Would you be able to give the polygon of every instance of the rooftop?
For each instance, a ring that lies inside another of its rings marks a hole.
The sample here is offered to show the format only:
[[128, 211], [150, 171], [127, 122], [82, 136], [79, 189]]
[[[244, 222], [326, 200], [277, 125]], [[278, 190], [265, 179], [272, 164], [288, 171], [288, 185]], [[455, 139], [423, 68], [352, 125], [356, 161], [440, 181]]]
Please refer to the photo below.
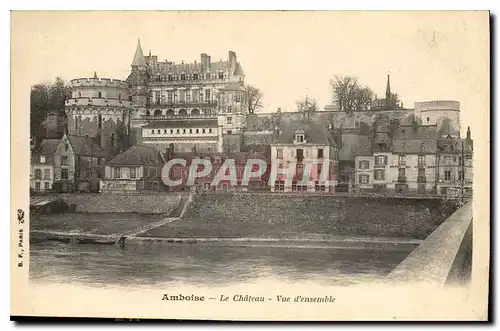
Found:
[[34, 150], [34, 154], [47, 155], [53, 155], [55, 152], [60, 141], [60, 139], [44, 139], [41, 143], [39, 147], [35, 152]]
[[325, 126], [317, 123], [311, 122], [306, 123], [300, 122], [290, 123], [282, 124], [280, 128], [282, 132], [275, 140], [274, 144], [293, 144], [295, 139], [295, 135], [296, 131], [301, 130], [304, 132], [304, 138], [307, 144], [330, 145], [337, 145], [334, 140], [333, 134], [330, 134]]
[[164, 163], [163, 157], [161, 153], [153, 147], [141, 145], [134, 145], [108, 162], [107, 165], [128, 165], [132, 166], [149, 165], [159, 165]]
[[85, 156], [89, 156], [106, 157], [108, 154], [108, 152], [101, 148], [101, 147], [95, 139], [89, 136], [66, 135], [74, 151], [75, 155]]

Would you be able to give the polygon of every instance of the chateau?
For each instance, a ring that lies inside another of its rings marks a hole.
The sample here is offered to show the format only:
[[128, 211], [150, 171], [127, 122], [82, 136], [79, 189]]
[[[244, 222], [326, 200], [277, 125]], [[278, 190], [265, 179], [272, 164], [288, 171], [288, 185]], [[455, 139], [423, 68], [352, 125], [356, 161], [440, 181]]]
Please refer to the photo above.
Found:
[[95, 77], [75, 79], [69, 82], [73, 97], [66, 102], [66, 110], [69, 134], [90, 136], [96, 138], [103, 148], [114, 148], [122, 150], [132, 145], [145, 144], [164, 152], [174, 144], [177, 151], [223, 151], [223, 146], [228, 146], [231, 151], [239, 151], [241, 146], [241, 137], [248, 105], [244, 88], [244, 74], [235, 52], [229, 51], [228, 61], [212, 62], [211, 57], [203, 52], [199, 62], [177, 64], [167, 60], [161, 63], [156, 55], [144, 56], [139, 40], [131, 66], [131, 73], [125, 81]]
[[[63, 187], [65, 191], [92, 190], [109, 191], [132, 190], [163, 190], [160, 174], [162, 164], [174, 156], [224, 158], [237, 155], [238, 159], [245, 160], [251, 156], [259, 155], [280, 171], [295, 162], [298, 174], [303, 170], [302, 157], [311, 158], [317, 163], [315, 186], [306, 187], [298, 183], [298, 179], [286, 184], [278, 178], [269, 190], [291, 192], [326, 192], [374, 190], [416, 191], [420, 193], [444, 191], [458, 183], [471, 189], [472, 141], [469, 130], [463, 144], [460, 135], [460, 105], [458, 101], [444, 100], [415, 102], [414, 108], [404, 108], [392, 91], [388, 75], [384, 99], [375, 98], [367, 110], [344, 111], [338, 104], [326, 105], [323, 110], [309, 113], [294, 111], [279, 111], [272, 113], [250, 113], [248, 95], [245, 89], [245, 74], [235, 52], [229, 50], [227, 60], [212, 61], [209, 55], [202, 53], [199, 61], [176, 63], [168, 60], [160, 61], [156, 55], [145, 56], [139, 40], [131, 64], [130, 73], [125, 80], [101, 78], [95, 72], [92, 78], [77, 78], [69, 82], [71, 96], [65, 103], [66, 118], [60, 119], [55, 113], [47, 116], [47, 142], [33, 152], [31, 188], [35, 190], [48, 191]], [[48, 155], [59, 144], [63, 125], [68, 127], [62, 136], [75, 166], [69, 167], [56, 156]], [[330, 173], [335, 187], [324, 187], [319, 177], [324, 158], [331, 161]], [[456, 154], [458, 150], [467, 152], [459, 158], [469, 162], [453, 168], [449, 160], [459, 160]], [[200, 180], [198, 187], [204, 189], [207, 184]], [[262, 189], [264, 183], [260, 182], [253, 185]], [[221, 189], [228, 190], [227, 186], [221, 185]], [[49, 125], [54, 134], [49, 135]]]

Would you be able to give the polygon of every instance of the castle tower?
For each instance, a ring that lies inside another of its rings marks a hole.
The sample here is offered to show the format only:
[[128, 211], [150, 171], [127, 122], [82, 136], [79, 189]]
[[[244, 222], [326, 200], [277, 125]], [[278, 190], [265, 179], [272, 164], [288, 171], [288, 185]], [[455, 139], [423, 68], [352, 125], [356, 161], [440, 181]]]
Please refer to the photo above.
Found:
[[148, 77], [147, 66], [140, 42], [138, 38], [138, 42], [132, 63], [131, 64], [131, 73], [127, 80], [130, 84], [132, 89], [132, 100], [136, 105], [141, 106], [146, 106], [148, 101], [148, 92], [147, 87]]
[[68, 134], [72, 135], [89, 136], [97, 139], [102, 148], [118, 151], [128, 147], [128, 125], [132, 104], [130, 100], [129, 89], [128, 83], [120, 80], [104, 78], [98, 78], [96, 72], [93, 78], [80, 78], [71, 80], [69, 83], [71, 94], [71, 98], [66, 101], [65, 110], [67, 117]]
[[415, 116], [420, 118], [423, 125], [437, 125], [437, 129], [441, 137], [445, 137], [449, 135], [453, 137], [459, 137], [460, 129], [460, 104], [458, 101], [448, 100], [437, 100], [433, 101], [415, 102], [414, 112], [415, 110]]
[[244, 129], [246, 115], [248, 111], [248, 96], [243, 86], [243, 82], [233, 82], [224, 87], [219, 89], [218, 102], [219, 107], [218, 112], [219, 122], [223, 126], [221, 127], [224, 140], [224, 145], [229, 147], [231, 151], [240, 151], [242, 136]]

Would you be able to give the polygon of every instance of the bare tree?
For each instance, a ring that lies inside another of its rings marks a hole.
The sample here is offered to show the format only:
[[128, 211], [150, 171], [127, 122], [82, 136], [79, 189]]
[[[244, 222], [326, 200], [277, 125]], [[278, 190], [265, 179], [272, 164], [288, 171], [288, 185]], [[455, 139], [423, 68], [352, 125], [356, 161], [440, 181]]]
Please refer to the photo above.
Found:
[[261, 100], [263, 93], [257, 87], [250, 85], [245, 85], [245, 90], [247, 94], [248, 102], [248, 110], [250, 114], [253, 114], [255, 111], [263, 106]]
[[330, 80], [330, 84], [333, 97], [333, 100], [337, 102], [341, 111], [351, 111], [368, 109], [371, 105], [374, 97], [373, 91], [368, 87], [360, 85], [356, 77], [344, 76], [335, 76], [335, 78]]

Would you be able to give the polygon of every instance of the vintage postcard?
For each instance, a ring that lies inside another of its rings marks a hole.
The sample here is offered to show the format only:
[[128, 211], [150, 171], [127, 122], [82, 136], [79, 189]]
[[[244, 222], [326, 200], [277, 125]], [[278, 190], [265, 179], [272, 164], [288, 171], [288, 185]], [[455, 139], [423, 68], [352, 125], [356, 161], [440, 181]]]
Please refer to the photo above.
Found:
[[489, 277], [490, 40], [489, 11], [372, 12], [298, 11], [283, 12], [67, 11], [12, 11], [11, 16], [11, 280], [11, 315], [137, 319], [329, 321], [404, 320], [487, 320]]

